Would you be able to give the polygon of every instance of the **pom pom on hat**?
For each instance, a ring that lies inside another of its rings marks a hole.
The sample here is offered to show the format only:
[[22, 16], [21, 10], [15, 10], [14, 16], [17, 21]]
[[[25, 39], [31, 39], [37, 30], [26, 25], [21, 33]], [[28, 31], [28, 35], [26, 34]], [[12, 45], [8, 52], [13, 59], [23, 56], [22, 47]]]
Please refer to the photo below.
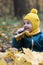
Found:
[[37, 14], [38, 12], [38, 10], [34, 8], [32, 9], [31, 9], [30, 13], [32, 13]]

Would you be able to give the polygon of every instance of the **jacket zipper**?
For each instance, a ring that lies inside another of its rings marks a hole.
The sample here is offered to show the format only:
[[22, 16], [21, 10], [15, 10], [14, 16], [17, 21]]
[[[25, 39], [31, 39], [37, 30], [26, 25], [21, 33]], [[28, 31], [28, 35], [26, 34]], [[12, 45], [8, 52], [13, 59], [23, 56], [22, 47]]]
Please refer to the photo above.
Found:
[[34, 42], [33, 37], [32, 39], [32, 45], [31, 49], [33, 52]]

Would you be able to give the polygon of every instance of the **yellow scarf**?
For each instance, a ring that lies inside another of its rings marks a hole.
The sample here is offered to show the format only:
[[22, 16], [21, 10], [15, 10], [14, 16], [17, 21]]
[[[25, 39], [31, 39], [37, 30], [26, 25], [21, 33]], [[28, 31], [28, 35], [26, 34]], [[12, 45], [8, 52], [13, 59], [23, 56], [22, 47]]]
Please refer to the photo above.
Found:
[[15, 37], [17, 41], [21, 39], [22, 38], [24, 38], [24, 35], [29, 36], [27, 37], [32, 36], [39, 33], [40, 32], [40, 28], [38, 28], [32, 31], [33, 32], [26, 31], [22, 32], [22, 33], [15, 36]]
[[40, 29], [38, 28], [36, 29], [31, 32], [25, 31], [25, 35], [28, 36], [32, 36], [39, 33], [40, 31]]

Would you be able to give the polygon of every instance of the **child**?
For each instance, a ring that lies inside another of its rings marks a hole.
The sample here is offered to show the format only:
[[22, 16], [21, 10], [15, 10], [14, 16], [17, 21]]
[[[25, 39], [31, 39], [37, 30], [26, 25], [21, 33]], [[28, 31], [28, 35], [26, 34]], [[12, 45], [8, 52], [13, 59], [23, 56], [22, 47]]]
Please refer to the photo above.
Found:
[[[24, 23], [24, 24], [23, 28], [19, 28], [21, 29], [17, 30], [16, 34], [17, 32], [18, 36], [17, 35], [13, 37], [15, 38], [12, 39], [12, 47], [14, 47], [18, 49], [23, 48], [21, 47], [26, 48], [28, 48], [34, 51], [41, 52], [43, 52], [43, 33], [41, 32], [40, 31], [40, 21], [38, 16], [37, 13], [38, 12], [36, 8], [35, 10], [34, 7], [30, 12], [30, 14], [29, 12], [26, 16], [25, 15], [23, 19]], [[22, 32], [24, 33], [21, 33]], [[21, 34], [21, 35], [20, 36], [20, 34]]]

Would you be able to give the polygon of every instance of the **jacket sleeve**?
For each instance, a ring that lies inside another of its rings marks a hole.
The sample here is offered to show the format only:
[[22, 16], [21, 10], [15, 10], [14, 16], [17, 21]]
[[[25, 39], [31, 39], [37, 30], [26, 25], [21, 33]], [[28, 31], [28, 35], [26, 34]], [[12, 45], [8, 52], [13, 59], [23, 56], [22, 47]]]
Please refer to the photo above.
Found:
[[41, 50], [43, 53], [43, 34], [41, 34], [40, 41], [41, 46], [42, 46]]
[[22, 47], [22, 40], [16, 40], [16, 38], [12, 38], [12, 47], [17, 48], [18, 49]]

